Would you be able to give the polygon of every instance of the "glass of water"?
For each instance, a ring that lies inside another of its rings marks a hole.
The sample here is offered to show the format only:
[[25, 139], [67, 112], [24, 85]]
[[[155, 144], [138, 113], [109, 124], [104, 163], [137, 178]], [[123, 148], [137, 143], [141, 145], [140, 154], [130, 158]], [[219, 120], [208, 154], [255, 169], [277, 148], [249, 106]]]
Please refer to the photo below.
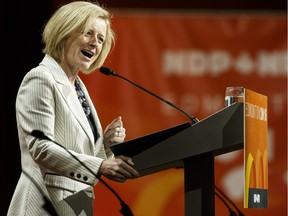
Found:
[[229, 106], [235, 103], [242, 102], [244, 101], [244, 87], [226, 87], [225, 100], [225, 107]]

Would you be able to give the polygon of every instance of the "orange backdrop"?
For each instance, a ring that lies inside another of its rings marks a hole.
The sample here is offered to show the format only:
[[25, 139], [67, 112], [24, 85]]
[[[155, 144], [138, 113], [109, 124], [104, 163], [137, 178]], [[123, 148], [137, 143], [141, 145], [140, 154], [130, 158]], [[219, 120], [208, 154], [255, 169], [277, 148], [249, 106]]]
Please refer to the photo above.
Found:
[[[117, 36], [115, 48], [107, 60], [105, 66], [110, 67], [118, 73], [154, 92], [164, 98], [172, 102], [200, 120], [224, 107], [225, 87], [230, 86], [241, 86], [262, 94], [268, 96], [269, 178], [269, 200], [267, 209], [243, 209], [244, 183], [243, 150], [215, 157], [215, 184], [227, 194], [246, 215], [261, 216], [270, 215], [286, 216], [287, 206], [287, 126], [286, 122], [287, 118], [287, 29], [286, 16], [282, 15], [216, 14], [200, 13], [136, 12], [114, 11], [113, 25]], [[125, 81], [115, 77], [107, 77], [97, 72], [87, 76], [82, 75], [100, 116], [104, 128], [116, 116], [121, 115], [127, 132], [127, 140], [158, 131], [188, 121], [187, 117], [181, 113], [140, 90]], [[123, 184], [113, 182], [106, 180], [119, 194], [128, 205], [136, 216], [165, 216], [184, 215], [184, 202], [183, 169], [170, 169], [159, 173], [127, 181]], [[121, 215], [120, 210], [121, 206], [116, 198], [106, 187], [99, 183], [95, 188], [96, 195], [95, 208], [96, 215]], [[228, 215], [228, 211], [220, 200], [215, 196], [216, 208], [216, 215]]]

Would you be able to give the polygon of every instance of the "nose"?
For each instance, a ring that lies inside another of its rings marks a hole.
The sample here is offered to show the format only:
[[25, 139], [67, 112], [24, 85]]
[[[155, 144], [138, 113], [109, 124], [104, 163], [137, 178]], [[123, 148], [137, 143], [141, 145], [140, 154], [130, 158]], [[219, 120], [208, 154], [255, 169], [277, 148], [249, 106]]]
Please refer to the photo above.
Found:
[[102, 41], [100, 41], [97, 37], [93, 37], [93, 39], [92, 37], [89, 43], [89, 44], [92, 48], [96, 49], [96, 52], [98, 52], [101, 48], [103, 44]]
[[90, 42], [89, 40], [89, 45], [93, 47], [94, 49], [97, 45], [97, 38], [95, 37], [91, 37]]

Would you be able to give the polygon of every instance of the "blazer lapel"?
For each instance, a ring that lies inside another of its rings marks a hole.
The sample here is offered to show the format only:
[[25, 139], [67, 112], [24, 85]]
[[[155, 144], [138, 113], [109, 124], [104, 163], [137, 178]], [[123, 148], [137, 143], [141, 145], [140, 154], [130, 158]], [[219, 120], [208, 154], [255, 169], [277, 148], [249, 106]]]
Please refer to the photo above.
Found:
[[71, 85], [70, 84], [66, 85], [59, 84], [57, 83], [58, 88], [63, 97], [70, 109], [73, 114], [83, 129], [86, 133], [90, 140], [93, 145], [94, 145], [94, 136], [90, 127], [89, 123], [81, 105], [74, 91], [75, 91]]
[[43, 61], [43, 62], [46, 66], [51, 68], [51, 70], [50, 71], [55, 79], [57, 88], [69, 108], [91, 141], [91, 143], [94, 147], [94, 137], [88, 121], [87, 118], [79, 101], [76, 94], [75, 95], [75, 90], [69, 81], [65, 73], [56, 61], [51, 57], [47, 55], [46, 56]]

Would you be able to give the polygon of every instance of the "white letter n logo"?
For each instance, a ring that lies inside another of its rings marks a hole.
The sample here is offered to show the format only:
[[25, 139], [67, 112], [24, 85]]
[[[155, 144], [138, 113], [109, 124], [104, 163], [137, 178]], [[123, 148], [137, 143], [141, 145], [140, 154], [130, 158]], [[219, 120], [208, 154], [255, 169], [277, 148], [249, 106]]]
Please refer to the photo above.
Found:
[[254, 194], [254, 203], [260, 203], [260, 194]]

